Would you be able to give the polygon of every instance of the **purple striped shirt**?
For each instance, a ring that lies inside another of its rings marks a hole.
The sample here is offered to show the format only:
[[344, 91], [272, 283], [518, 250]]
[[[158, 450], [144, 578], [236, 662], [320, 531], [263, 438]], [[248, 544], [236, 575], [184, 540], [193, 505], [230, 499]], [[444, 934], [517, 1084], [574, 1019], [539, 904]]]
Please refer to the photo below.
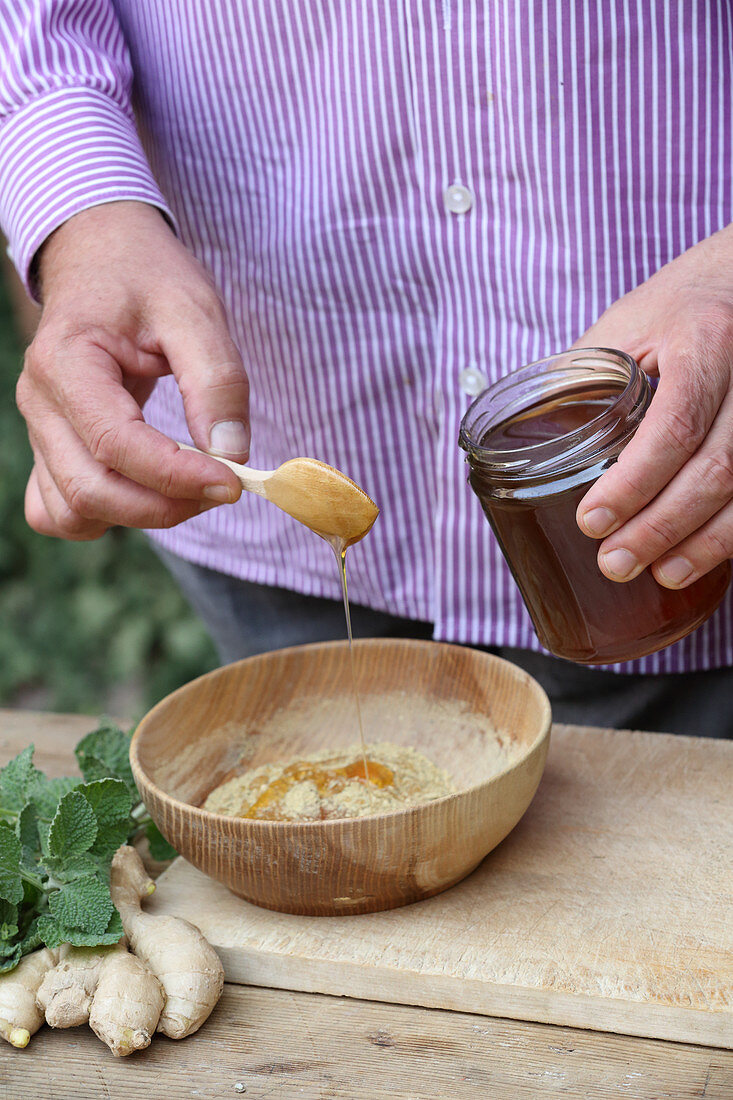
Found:
[[[467, 479], [456, 432], [473, 393], [511, 369], [569, 346], [615, 300], [685, 249], [731, 221], [733, 213], [733, 0], [507, 0], [503, 4], [441, 0], [0, 0], [0, 214], [14, 260], [25, 278], [34, 252], [54, 228], [81, 208], [117, 199], [141, 199], [169, 211], [181, 237], [215, 276], [252, 381], [252, 465], [268, 469], [299, 453], [318, 457], [346, 471], [380, 504], [383, 513], [369, 538], [351, 551], [350, 589], [355, 601], [435, 623], [436, 638], [540, 649], [527, 614]], [[154, 538], [189, 560], [256, 581], [338, 598], [337, 576], [330, 549], [298, 523], [247, 493], [235, 506], [217, 508]], [[660, 653], [615, 669], [669, 671], [733, 663], [733, 607], [730, 594], [720, 611], [693, 635]], [[160, 381], [145, 411], [148, 420], [175, 439], [189, 439], [175, 381]]]

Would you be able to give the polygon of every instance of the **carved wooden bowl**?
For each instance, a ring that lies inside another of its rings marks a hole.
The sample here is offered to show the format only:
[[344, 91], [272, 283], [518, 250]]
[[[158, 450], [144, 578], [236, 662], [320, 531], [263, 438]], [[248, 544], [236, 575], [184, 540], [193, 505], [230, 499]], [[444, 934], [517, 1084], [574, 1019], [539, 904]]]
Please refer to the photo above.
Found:
[[[193, 681], [162, 700], [141, 722], [131, 744], [132, 768], [144, 801], [163, 834], [187, 860], [249, 901], [268, 908], [299, 914], [332, 915], [378, 911], [410, 903], [443, 891], [468, 875], [517, 823], [529, 805], [542, 775], [549, 741], [550, 704], [543, 690], [527, 673], [508, 662], [474, 649], [433, 642], [373, 639], [354, 642], [354, 661], [367, 740], [413, 745], [452, 776], [458, 793], [408, 809], [361, 818], [299, 823], [232, 818], [199, 809], [211, 790], [226, 778], [265, 763], [291, 760], [318, 750], [353, 745], [359, 738], [347, 644], [338, 642], [303, 646], [271, 652], [228, 665]], [[497, 773], [490, 727], [514, 750], [514, 759]]]

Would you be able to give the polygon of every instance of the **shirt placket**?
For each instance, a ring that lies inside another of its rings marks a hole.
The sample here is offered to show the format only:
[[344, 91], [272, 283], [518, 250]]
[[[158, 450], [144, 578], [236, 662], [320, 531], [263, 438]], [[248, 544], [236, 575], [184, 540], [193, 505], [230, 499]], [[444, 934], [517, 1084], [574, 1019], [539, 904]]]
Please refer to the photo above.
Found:
[[471, 540], [486, 541], [485, 522], [467, 488], [464, 461], [457, 445], [459, 423], [471, 400], [487, 386], [487, 282], [482, 241], [491, 213], [488, 200], [486, 149], [489, 127], [482, 5], [465, 0], [435, 0], [429, 3], [407, 1], [405, 7], [411, 64], [412, 96], [422, 188], [422, 225], [436, 293], [436, 310], [432, 394], [438, 433], [430, 443], [435, 474], [435, 507], [431, 530], [435, 548], [432, 594], [433, 619], [437, 637], [449, 635], [477, 580], [473, 574]]

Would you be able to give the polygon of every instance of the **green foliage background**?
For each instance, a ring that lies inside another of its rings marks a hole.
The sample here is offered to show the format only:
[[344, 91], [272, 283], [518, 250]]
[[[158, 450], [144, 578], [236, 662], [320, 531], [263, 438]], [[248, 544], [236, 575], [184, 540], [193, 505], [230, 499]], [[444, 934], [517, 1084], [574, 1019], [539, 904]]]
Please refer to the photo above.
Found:
[[141, 532], [115, 529], [93, 543], [70, 543], [37, 535], [26, 524], [23, 512], [24, 487], [33, 461], [23, 421], [15, 407], [14, 390], [22, 359], [22, 346], [15, 326], [7, 289], [0, 276], [0, 706], [32, 706], [43, 709], [94, 714], [107, 713], [134, 722], [161, 696], [218, 664], [211, 641]]

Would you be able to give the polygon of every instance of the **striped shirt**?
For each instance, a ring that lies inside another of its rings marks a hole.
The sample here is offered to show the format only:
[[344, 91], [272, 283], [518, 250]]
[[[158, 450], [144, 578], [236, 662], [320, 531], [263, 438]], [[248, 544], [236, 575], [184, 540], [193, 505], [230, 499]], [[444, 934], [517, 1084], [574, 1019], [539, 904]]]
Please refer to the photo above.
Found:
[[[116, 199], [140, 199], [168, 211], [182, 239], [210, 270], [220, 290], [252, 384], [252, 466], [270, 468], [295, 455], [312, 455], [345, 470], [378, 502], [383, 512], [368, 539], [350, 552], [350, 591], [356, 602], [434, 623], [437, 639], [540, 649], [526, 611], [467, 479], [456, 436], [461, 418], [476, 391], [511, 369], [570, 346], [607, 306], [682, 251], [731, 221], [733, 210], [733, 0], [239, 0], [0, 0], [0, 214], [15, 262], [25, 278], [34, 252], [56, 226], [82, 208]], [[217, 508], [153, 538], [183, 557], [227, 573], [312, 594], [339, 597], [337, 572], [327, 544], [255, 496], [246, 493], [237, 505]], [[730, 594], [720, 611], [692, 636], [653, 656], [616, 667], [619, 671], [674, 671], [733, 663], [733, 607]], [[175, 381], [160, 381], [145, 411], [148, 420], [175, 439], [189, 440]]]

